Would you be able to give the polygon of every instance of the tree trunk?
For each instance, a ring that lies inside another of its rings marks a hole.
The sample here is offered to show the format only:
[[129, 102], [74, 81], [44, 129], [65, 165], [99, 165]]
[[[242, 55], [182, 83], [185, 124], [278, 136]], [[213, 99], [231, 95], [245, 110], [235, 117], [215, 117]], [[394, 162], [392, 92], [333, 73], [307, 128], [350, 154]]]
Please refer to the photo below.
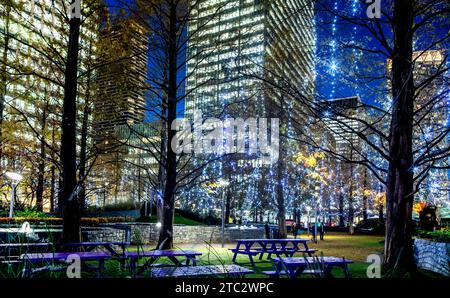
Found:
[[384, 215], [383, 211], [384, 207], [381, 203], [378, 208], [379, 222], [381, 223], [384, 219]]
[[53, 164], [51, 167], [50, 173], [51, 171], [51, 177], [50, 196], [50, 212], [55, 212], [55, 185], [56, 181], [55, 176], [55, 167]]
[[[90, 112], [89, 104], [90, 98], [89, 94], [91, 85], [91, 69], [88, 65], [87, 76], [86, 95], [83, 112], [82, 126], [81, 133], [80, 150], [79, 173], [78, 178], [80, 182], [80, 192], [78, 198], [79, 203], [80, 207], [80, 213], [84, 215], [86, 208], [86, 180], [87, 154], [87, 145], [88, 127], [88, 123]], [[91, 53], [91, 45], [90, 47], [89, 53]]]
[[231, 194], [228, 188], [227, 190], [226, 197], [225, 214], [225, 222], [228, 223], [229, 221], [231, 210]]
[[[287, 238], [287, 232], [286, 221], [285, 219], [286, 215], [284, 197], [283, 186], [281, 182], [283, 173], [284, 165], [284, 164], [281, 159], [280, 161], [279, 159], [277, 167], [278, 171], [277, 175], [278, 177], [278, 182], [276, 188], [276, 193], [278, 213], [277, 212], [278, 230], [278, 238]], [[281, 145], [280, 148], [282, 148]]]
[[2, 54], [1, 76], [0, 83], [0, 162], [1, 162], [3, 151], [3, 120], [4, 116], [5, 100], [7, 89], [7, 68], [6, 70], [7, 65], [9, 44], [9, 32], [10, 14], [11, 8], [9, 4], [5, 4], [6, 8], [5, 13], [5, 36], [3, 49]]
[[[348, 199], [348, 222], [349, 234], [352, 235], [354, 234], [353, 224], [354, 222], [354, 212], [353, 191], [354, 185], [353, 178], [354, 168], [353, 164], [350, 164], [349, 182], [350, 180]], [[350, 160], [353, 160], [353, 150], [351, 150], [350, 153]]]
[[73, 17], [70, 21], [69, 41], [65, 71], [64, 99], [63, 106], [61, 149], [62, 179], [62, 198], [64, 203], [63, 210], [63, 242], [79, 242], [81, 238], [80, 213], [78, 200], [76, 192], [77, 184], [76, 153], [76, 109], [77, 87], [77, 78], [80, 28], [80, 19]]
[[[163, 120], [161, 124], [161, 141], [160, 146], [161, 158], [161, 162], [158, 169], [158, 183], [159, 187], [158, 192], [156, 198], [157, 218], [158, 222], [162, 222], [163, 205], [160, 201], [161, 196], [164, 197], [165, 183], [165, 179], [166, 175], [165, 166], [167, 156], [166, 152], [167, 144], [167, 133], [168, 127], [167, 123]], [[166, 103], [163, 103], [162, 112], [163, 118], [167, 117], [166, 112]]]
[[339, 195], [339, 199], [338, 197], [339, 203], [338, 201], [339, 209], [339, 227], [345, 227], [344, 209], [344, 197], [342, 193], [340, 191]]
[[368, 197], [366, 193], [367, 187], [368, 187], [367, 174], [367, 170], [368, 169], [364, 168], [363, 187], [363, 213], [363, 223], [366, 224], [368, 223]]
[[394, 50], [392, 64], [392, 94], [393, 98], [392, 117], [390, 129], [390, 141], [389, 148], [390, 158], [388, 172], [386, 213], [387, 217], [386, 228], [385, 255], [384, 265], [385, 269], [391, 271], [406, 270], [410, 272], [415, 271], [415, 264], [413, 254], [412, 228], [413, 184], [413, 162], [412, 145], [414, 97], [413, 71], [412, 67], [413, 35], [412, 31], [413, 23], [413, 3], [409, 0], [396, 0], [394, 4], [393, 28], [394, 32]]
[[60, 217], [63, 217], [63, 213], [64, 201], [62, 189], [63, 182], [62, 175], [62, 171], [58, 177], [58, 184], [57, 203], [57, 212]]
[[[276, 166], [277, 168], [277, 174], [276, 197], [278, 211], [277, 215], [278, 223], [278, 238], [287, 238], [286, 215], [285, 205], [285, 201], [283, 187], [283, 175], [285, 168], [284, 159], [280, 158]], [[280, 98], [279, 118], [281, 121], [282, 129], [286, 129], [283, 119], [285, 119], [284, 110], [284, 98]], [[280, 134], [280, 142], [279, 149], [281, 153], [285, 148], [284, 143], [284, 137]]]
[[41, 137], [42, 139], [40, 143], [40, 152], [38, 170], [38, 182], [36, 192], [36, 208], [37, 210], [42, 212], [43, 210], [43, 200], [44, 186], [45, 164], [45, 158], [46, 158], [44, 137], [45, 135], [47, 111], [47, 107], [44, 107], [43, 112], [42, 110], [41, 129]]
[[174, 211], [175, 195], [177, 179], [177, 157], [171, 146], [171, 141], [175, 135], [175, 131], [170, 129], [171, 123], [176, 119], [177, 97], [177, 61], [178, 57], [177, 40], [177, 3], [171, 1], [169, 4], [168, 45], [168, 76], [167, 129], [167, 143], [166, 150], [167, 154], [166, 165], [166, 180], [163, 201], [162, 224], [160, 231], [158, 245], [158, 249], [173, 249], [173, 229]]

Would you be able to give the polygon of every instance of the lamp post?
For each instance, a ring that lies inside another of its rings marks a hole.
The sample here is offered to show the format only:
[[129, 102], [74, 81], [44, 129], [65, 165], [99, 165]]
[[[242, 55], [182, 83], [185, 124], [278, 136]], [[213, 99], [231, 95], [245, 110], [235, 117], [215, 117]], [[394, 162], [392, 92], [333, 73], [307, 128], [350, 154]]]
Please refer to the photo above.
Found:
[[9, 218], [13, 218], [14, 203], [16, 191], [16, 187], [19, 182], [23, 179], [22, 175], [17, 173], [11, 172], [6, 172], [5, 174], [12, 182], [12, 190], [11, 197], [9, 214]]
[[219, 184], [222, 189], [222, 216], [221, 221], [222, 219], [221, 234], [221, 245], [223, 249], [224, 247], [224, 242], [225, 224], [225, 189], [229, 184], [229, 182], [223, 179], [221, 179], [220, 181], [219, 179]]
[[307, 212], [307, 231], [309, 234], [310, 224], [310, 215], [311, 207], [307, 206], [306, 205], [305, 209]]

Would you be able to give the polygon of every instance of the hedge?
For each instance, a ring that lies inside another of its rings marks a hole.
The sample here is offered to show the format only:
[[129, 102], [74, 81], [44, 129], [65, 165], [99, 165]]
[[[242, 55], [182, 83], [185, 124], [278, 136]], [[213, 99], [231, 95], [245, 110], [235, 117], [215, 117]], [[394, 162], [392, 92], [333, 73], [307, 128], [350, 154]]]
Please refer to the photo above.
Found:
[[[6, 217], [0, 217], [0, 223], [22, 223], [26, 221], [30, 223], [42, 223], [58, 225], [63, 223], [63, 218], [47, 217], [49, 218], [17, 217], [12, 218]], [[107, 223], [111, 223], [124, 222], [133, 221], [134, 219], [123, 217], [100, 217], [96, 218], [81, 218], [81, 224], [89, 226], [95, 226], [99, 224]]]
[[416, 234], [420, 238], [421, 238], [438, 242], [441, 242], [450, 243], [450, 230], [448, 229], [444, 229], [442, 230], [434, 231], [430, 231], [418, 230]]

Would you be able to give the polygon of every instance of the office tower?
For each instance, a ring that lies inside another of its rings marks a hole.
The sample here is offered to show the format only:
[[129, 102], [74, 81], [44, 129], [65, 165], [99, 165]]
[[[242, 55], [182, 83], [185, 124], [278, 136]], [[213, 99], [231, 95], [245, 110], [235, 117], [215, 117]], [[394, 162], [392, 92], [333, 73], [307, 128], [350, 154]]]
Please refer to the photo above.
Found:
[[[284, 104], [280, 110], [281, 93], [270, 85], [286, 82], [295, 87], [305, 96], [313, 97], [314, 91], [314, 55], [315, 43], [314, 20], [314, 8], [311, 1], [288, 1], [278, 0], [270, 1], [248, 0], [202, 0], [192, 11], [188, 29], [189, 39], [188, 43], [185, 115], [192, 120], [194, 111], [201, 110], [204, 117], [239, 118], [247, 119], [251, 117], [280, 118], [283, 122], [279, 125], [288, 126], [284, 121], [289, 117], [281, 117], [280, 113], [294, 108], [295, 102], [290, 98], [284, 98]], [[272, 166], [262, 165], [259, 154], [240, 154], [206, 166], [200, 180], [217, 179], [222, 177], [230, 182], [229, 191], [233, 193], [233, 201], [226, 204], [236, 206], [244, 204], [244, 209], [255, 209], [252, 203], [274, 194], [272, 189], [275, 170], [268, 170]], [[205, 189], [192, 190], [188, 202], [194, 204], [201, 210], [221, 209], [217, 202], [209, 199], [210, 195], [202, 193]], [[287, 141], [282, 147], [290, 147]], [[285, 159], [288, 153], [283, 151]], [[196, 165], [202, 164], [201, 159]]]
[[217, 115], [229, 104], [236, 103], [230, 110], [247, 117], [265, 114], [265, 105], [269, 100], [267, 94], [269, 88], [262, 83], [262, 78], [275, 79], [274, 76], [283, 76], [307, 95], [311, 95], [314, 91], [314, 47], [315, 43], [313, 6], [310, 1], [290, 1], [222, 0], [209, 1], [203, 0], [192, 10], [192, 18], [188, 31], [193, 34], [189, 41], [188, 54], [186, 91], [186, 115], [190, 117], [195, 109], [201, 109], [204, 114]]
[[[372, 188], [372, 182], [373, 178], [370, 171], [365, 167], [353, 162], [362, 159], [362, 156], [369, 156], [371, 148], [363, 144], [360, 134], [365, 132], [361, 121], [367, 121], [365, 111], [361, 107], [361, 99], [357, 96], [344, 98], [337, 98], [325, 101], [319, 103], [324, 127], [324, 131], [328, 131], [332, 135], [335, 142], [332, 150], [335, 154], [337, 159], [335, 174], [336, 180], [335, 184], [336, 188], [335, 197], [335, 208], [339, 217], [339, 225], [343, 226], [346, 221], [352, 223], [358, 216], [364, 213], [364, 218], [368, 216], [369, 202], [365, 192]], [[359, 208], [363, 211], [360, 213], [356, 212]]]
[[351, 158], [352, 150], [360, 148], [361, 144], [361, 141], [357, 134], [361, 127], [361, 123], [355, 119], [356, 114], [360, 116], [361, 110], [358, 111], [358, 107], [361, 103], [360, 98], [356, 96], [357, 97], [338, 98], [329, 100], [323, 102], [323, 109], [322, 114], [327, 130], [330, 131], [334, 138], [335, 142], [335, 147], [336, 153], [345, 157], [346, 158]]
[[[414, 83], [417, 89], [415, 91], [414, 111], [413, 146], [414, 158], [416, 162], [419, 157], [422, 161], [427, 154], [434, 154], [440, 150], [445, 150], [449, 145], [449, 141], [448, 137], [443, 137], [448, 129], [449, 113], [448, 90], [448, 74], [442, 71], [445, 61], [444, 51], [438, 50], [413, 51], [414, 71]], [[419, 201], [425, 201], [437, 205], [446, 204], [450, 196], [450, 174], [447, 168], [450, 163], [449, 157], [440, 158], [438, 154], [438, 160], [415, 165], [414, 171], [416, 175], [423, 173], [428, 169], [426, 178], [421, 181], [420, 190], [414, 197]], [[392, 60], [387, 60], [387, 70], [389, 74], [392, 69]], [[384, 105], [386, 109], [390, 108], [390, 101], [386, 101]], [[391, 84], [388, 80], [388, 88], [391, 89]]]
[[97, 132], [97, 143], [114, 142], [114, 133], [117, 127], [125, 124], [132, 125], [142, 123], [145, 115], [145, 101], [148, 55], [148, 36], [144, 28], [138, 22], [122, 11], [113, 17], [107, 16], [100, 31], [100, 49], [99, 64], [104, 66], [99, 68], [97, 80], [98, 88], [98, 95], [95, 100], [94, 125]]
[[90, 203], [93, 205], [101, 206], [126, 202], [136, 204], [151, 200], [155, 195], [154, 189], [156, 188], [159, 182], [158, 178], [159, 170], [159, 153], [157, 149], [160, 145], [160, 123], [156, 122], [150, 123], [131, 124], [117, 125], [114, 134], [117, 145], [113, 151], [109, 152], [105, 159], [102, 155], [93, 172], [92, 179], [97, 188], [93, 189], [93, 194], [90, 199]]
[[[58, 181], [58, 156], [61, 133], [60, 129], [63, 99], [64, 71], [66, 57], [69, 26], [65, 19], [66, 15], [64, 8], [68, 4], [61, 0], [49, 1], [10, 0], [0, 2], [0, 99], [3, 106], [1, 129], [1, 151], [0, 166], [2, 171], [13, 171], [22, 172], [24, 179], [19, 186], [18, 197], [20, 202], [26, 205], [32, 203], [40, 183], [44, 189], [44, 208], [48, 208], [56, 196]], [[83, 105], [87, 96], [92, 96], [92, 89], [87, 90], [86, 81], [91, 80], [95, 73], [91, 71], [91, 76], [86, 75], [86, 70], [92, 65], [97, 34], [96, 28], [98, 21], [97, 14], [87, 9], [83, 12], [91, 16], [82, 23], [80, 35], [79, 62], [79, 73], [84, 75], [80, 77], [78, 86], [77, 103], [79, 107]]]
[[[415, 159], [420, 158], [424, 152], [428, 152], [432, 155], [440, 150], [445, 150], [449, 145], [449, 138], [445, 136], [448, 129], [449, 118], [448, 83], [448, 71], [442, 74], [442, 67], [445, 67], [445, 56], [443, 51], [435, 50], [429, 50], [425, 51], [417, 51], [413, 53], [415, 86], [423, 86], [416, 91], [415, 108], [415, 124], [413, 136], [414, 149], [416, 152]], [[449, 171], [445, 168], [449, 166], [450, 162], [449, 158], [445, 156], [438, 161], [427, 164], [433, 167], [429, 169], [428, 177], [421, 183], [421, 190], [417, 196], [418, 200], [424, 200], [439, 205], [448, 201], [450, 197], [450, 182]], [[425, 168], [422, 166], [417, 166], [416, 174]]]

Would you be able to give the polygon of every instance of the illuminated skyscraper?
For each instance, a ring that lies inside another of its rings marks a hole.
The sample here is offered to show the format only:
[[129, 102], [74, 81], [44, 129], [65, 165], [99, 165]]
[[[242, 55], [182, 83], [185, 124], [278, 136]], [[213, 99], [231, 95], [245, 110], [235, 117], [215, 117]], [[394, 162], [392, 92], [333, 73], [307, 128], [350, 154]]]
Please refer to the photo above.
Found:
[[[419, 192], [416, 196], [417, 200], [427, 201], [439, 205], [450, 200], [450, 178], [448, 168], [450, 164], [450, 159], [443, 154], [439, 154], [440, 151], [445, 152], [449, 145], [448, 131], [449, 119], [449, 101], [448, 74], [442, 71], [445, 66], [445, 56], [443, 51], [437, 50], [428, 50], [426, 51], [417, 51], [413, 53], [414, 69], [414, 81], [416, 88], [415, 96], [413, 142], [414, 157], [416, 164], [414, 170], [416, 174], [424, 174], [427, 170], [427, 176], [421, 183]], [[389, 60], [387, 65], [389, 73], [391, 70], [391, 61]], [[430, 156], [435, 156], [429, 162], [425, 162]]]
[[[295, 104], [291, 98], [285, 97], [283, 106], [279, 109], [282, 96], [277, 88], [272, 88], [272, 84], [288, 83], [305, 96], [312, 98], [315, 90], [314, 60], [315, 40], [314, 6], [312, 1], [304, 0], [275, 0], [271, 1], [251, 0], [201, 0], [192, 11], [188, 28], [189, 40], [187, 58], [186, 98], [185, 115], [192, 119], [194, 111], [201, 110], [204, 117], [239, 118], [247, 119], [253, 117], [280, 118], [280, 127], [288, 127], [288, 117], [281, 117], [280, 112], [288, 113]], [[208, 165], [202, 177], [214, 179], [222, 177], [231, 182], [229, 189], [234, 193], [233, 200], [242, 199], [248, 208], [256, 201], [262, 198], [264, 188], [267, 197], [274, 194], [272, 188], [277, 171], [270, 166], [260, 164], [257, 154], [252, 156], [245, 154]], [[198, 194], [191, 190], [191, 198], [187, 201], [192, 204], [196, 199], [196, 209], [209, 210], [218, 207], [217, 202], [209, 201], [208, 195], [201, 200], [201, 188]], [[286, 158], [289, 145], [285, 141], [280, 147], [280, 155]]]
[[[431, 154], [434, 154], [440, 150], [445, 150], [450, 145], [448, 137], [445, 137], [449, 122], [449, 107], [448, 94], [449, 90], [448, 83], [445, 73], [438, 74], [444, 62], [444, 55], [443, 51], [429, 50], [424, 52], [420, 51], [413, 53], [413, 58], [415, 62], [414, 74], [416, 86], [420, 86], [429, 79], [434, 77], [430, 84], [424, 85], [424, 89], [416, 92], [416, 112], [415, 121], [420, 122], [415, 125], [414, 141], [417, 158], [427, 151]], [[422, 182], [421, 191], [418, 196], [419, 199], [424, 199], [438, 205], [450, 199], [450, 179], [448, 170], [446, 169], [450, 164], [450, 158], [444, 158], [430, 164], [431, 167], [427, 178]], [[433, 149], [426, 149], [429, 147]]]
[[249, 0], [202, 0], [192, 12], [192, 20], [189, 24], [189, 34], [193, 34], [189, 41], [187, 71], [187, 84], [186, 115], [191, 116], [194, 109], [200, 109], [205, 113], [218, 114], [225, 106], [236, 102], [234, 112], [248, 117], [265, 114], [265, 105], [268, 100], [268, 89], [260, 79], [273, 79], [283, 76], [307, 95], [312, 95], [314, 91], [314, 54], [315, 42], [313, 5], [311, 1], [289, 1], [279, 0], [271, 1]]
[[105, 21], [105, 26], [100, 31], [100, 50], [102, 54], [99, 59], [102, 66], [98, 71], [97, 81], [98, 85], [98, 95], [95, 102], [94, 121], [97, 134], [97, 142], [110, 141], [114, 138], [113, 134], [118, 127], [126, 124], [131, 125], [143, 123], [145, 112], [145, 88], [148, 59], [148, 36], [144, 28], [133, 18], [122, 14]]
[[[10, 0], [0, 2], [0, 74], [1, 130], [1, 152], [0, 167], [2, 171], [7, 170], [19, 171], [25, 176], [19, 188], [19, 199], [28, 199], [27, 191], [35, 189], [37, 184], [44, 185], [44, 208], [54, 198], [57, 187], [57, 159], [55, 155], [60, 149], [62, 107], [64, 94], [64, 68], [68, 44], [69, 27], [65, 8], [69, 2], [62, 0]], [[86, 75], [87, 68], [93, 64], [98, 22], [97, 11], [83, 10], [79, 49], [79, 74], [84, 74], [79, 76], [77, 100], [78, 107], [83, 106], [88, 93], [92, 96], [94, 87], [87, 91], [86, 82], [94, 77], [95, 71], [90, 72], [91, 76]], [[83, 5], [88, 5], [88, 1], [84, 1]]]
[[361, 104], [361, 101], [359, 97], [350, 97], [346, 98], [340, 98], [334, 99], [324, 102], [326, 108], [323, 113], [324, 120], [327, 128], [332, 134], [335, 140], [336, 152], [337, 154], [345, 156], [346, 158], [350, 158], [351, 151], [360, 147], [361, 145], [361, 141], [357, 134], [361, 130], [361, 125], [359, 121], [355, 120], [355, 117], [358, 113], [358, 108]]

